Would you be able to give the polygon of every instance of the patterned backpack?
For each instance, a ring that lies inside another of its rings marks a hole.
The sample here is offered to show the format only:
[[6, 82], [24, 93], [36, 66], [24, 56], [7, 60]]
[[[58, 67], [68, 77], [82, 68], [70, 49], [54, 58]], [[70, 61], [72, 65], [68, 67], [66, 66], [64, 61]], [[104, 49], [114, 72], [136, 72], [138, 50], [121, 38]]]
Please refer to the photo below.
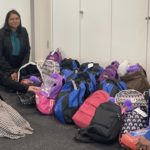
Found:
[[144, 128], [146, 128], [148, 124], [147, 111], [147, 103], [145, 99], [144, 98], [143, 94], [137, 91], [132, 89], [133, 90], [126, 90], [120, 91], [120, 92], [116, 94], [115, 99], [116, 103], [123, 107], [124, 107], [125, 103], [126, 100], [130, 101], [132, 105], [132, 109], [128, 111], [126, 111], [123, 115], [123, 121], [121, 133], [122, 134], [128, 133], [128, 132]]
[[52, 73], [60, 73], [60, 67], [59, 63], [62, 61], [62, 57], [60, 51], [59, 53], [59, 49], [57, 49], [49, 53], [44, 62], [41, 68], [41, 69], [43, 76], [48, 75], [50, 75]]
[[126, 101], [124, 100], [129, 100], [131, 101], [133, 106], [134, 106], [134, 108], [140, 107], [144, 107], [147, 108], [147, 103], [145, 99], [143, 94], [136, 90], [132, 89], [127, 89], [129, 90], [123, 90], [116, 94], [115, 99], [116, 103], [120, 104], [118, 105], [124, 105], [122, 104]]

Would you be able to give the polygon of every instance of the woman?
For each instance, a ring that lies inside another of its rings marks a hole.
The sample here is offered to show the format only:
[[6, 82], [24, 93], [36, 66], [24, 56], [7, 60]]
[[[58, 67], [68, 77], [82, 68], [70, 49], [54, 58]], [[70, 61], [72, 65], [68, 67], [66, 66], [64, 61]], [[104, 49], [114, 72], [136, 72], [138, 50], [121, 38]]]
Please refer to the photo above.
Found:
[[25, 92], [29, 90], [30, 91], [36, 91], [37, 87], [31, 86], [29, 87], [25, 85], [23, 85], [18, 82], [17, 83], [18, 75], [18, 71], [21, 66], [25, 64], [29, 61], [30, 53], [30, 46], [29, 41], [28, 34], [25, 28], [23, 26], [22, 28], [20, 15], [16, 10], [12, 10], [7, 13], [4, 25], [0, 30], [0, 84], [10, 89], [10, 88], [17, 91], [21, 91]]
[[5, 21], [3, 28], [0, 29], [0, 71], [4, 74], [11, 77], [13, 80], [17, 80], [17, 72], [20, 67], [25, 64], [29, 61], [30, 53], [30, 48], [28, 34], [26, 30], [21, 24], [21, 19], [19, 14], [16, 10], [12, 10], [7, 13]]
[[4, 86], [7, 90], [11, 91], [15, 91], [16, 92], [17, 91], [23, 93], [25, 93], [29, 91], [32, 92], [36, 93], [39, 89], [39, 87], [26, 85], [27, 84], [21, 84], [21, 83], [11, 79], [12, 78], [9, 78], [0, 74], [0, 85]]

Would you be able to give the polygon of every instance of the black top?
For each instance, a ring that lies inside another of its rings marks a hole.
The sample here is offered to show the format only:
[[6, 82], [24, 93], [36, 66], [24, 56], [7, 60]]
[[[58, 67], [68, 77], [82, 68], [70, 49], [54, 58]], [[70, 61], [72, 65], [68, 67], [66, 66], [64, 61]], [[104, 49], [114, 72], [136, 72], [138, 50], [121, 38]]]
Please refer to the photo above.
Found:
[[22, 93], [26, 93], [27, 91], [29, 86], [27, 85], [22, 84], [19, 82], [15, 81], [8, 77], [1, 74], [0, 75], [0, 85], [4, 86], [7, 90], [12, 90], [16, 92], [17, 91]]
[[20, 42], [20, 52], [18, 56], [15, 57], [18, 57], [14, 59], [14, 56], [13, 56], [11, 51], [13, 50], [11, 39], [11, 37], [12, 31], [10, 29], [6, 28], [1, 28], [0, 31], [0, 73], [5, 75], [9, 75], [13, 72], [19, 71], [18, 70], [21, 66], [25, 64], [29, 61], [30, 53], [30, 47], [28, 34], [25, 28], [23, 27], [19, 28], [21, 29], [17, 29], [16, 34], [17, 32], [17, 36]]

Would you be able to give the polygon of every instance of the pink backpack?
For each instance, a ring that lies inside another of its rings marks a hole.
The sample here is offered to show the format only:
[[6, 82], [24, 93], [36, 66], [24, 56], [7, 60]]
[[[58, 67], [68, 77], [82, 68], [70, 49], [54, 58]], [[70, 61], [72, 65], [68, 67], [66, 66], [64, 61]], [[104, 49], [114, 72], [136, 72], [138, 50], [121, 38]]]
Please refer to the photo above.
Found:
[[51, 75], [47, 76], [45, 76], [44, 80], [43, 78], [44, 83], [42, 84], [40, 89], [36, 94], [36, 104], [37, 108], [41, 113], [46, 114], [53, 114], [53, 110], [56, 100], [56, 98], [58, 94], [62, 87], [64, 81], [63, 76], [57, 73], [52, 73]]
[[53, 113], [53, 111], [56, 100], [48, 98], [43, 95], [39, 93], [36, 93], [36, 106], [39, 111], [43, 114], [48, 115], [52, 115]]
[[91, 122], [91, 121], [94, 116], [96, 110], [99, 105], [109, 100], [110, 97], [109, 94], [102, 90], [98, 90], [96, 91], [85, 100], [84, 102], [76, 112], [72, 118], [74, 122], [77, 126], [81, 128], [85, 128], [88, 127]]

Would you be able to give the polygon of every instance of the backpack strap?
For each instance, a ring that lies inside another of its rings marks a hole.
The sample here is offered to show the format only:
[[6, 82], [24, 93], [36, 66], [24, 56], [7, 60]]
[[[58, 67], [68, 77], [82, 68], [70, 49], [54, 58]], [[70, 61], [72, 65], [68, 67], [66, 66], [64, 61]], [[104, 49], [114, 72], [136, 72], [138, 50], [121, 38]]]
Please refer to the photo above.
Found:
[[74, 139], [75, 141], [85, 143], [95, 143], [95, 141], [91, 139], [88, 135], [88, 128], [81, 128], [83, 129], [78, 129], [78, 131], [75, 136]]

